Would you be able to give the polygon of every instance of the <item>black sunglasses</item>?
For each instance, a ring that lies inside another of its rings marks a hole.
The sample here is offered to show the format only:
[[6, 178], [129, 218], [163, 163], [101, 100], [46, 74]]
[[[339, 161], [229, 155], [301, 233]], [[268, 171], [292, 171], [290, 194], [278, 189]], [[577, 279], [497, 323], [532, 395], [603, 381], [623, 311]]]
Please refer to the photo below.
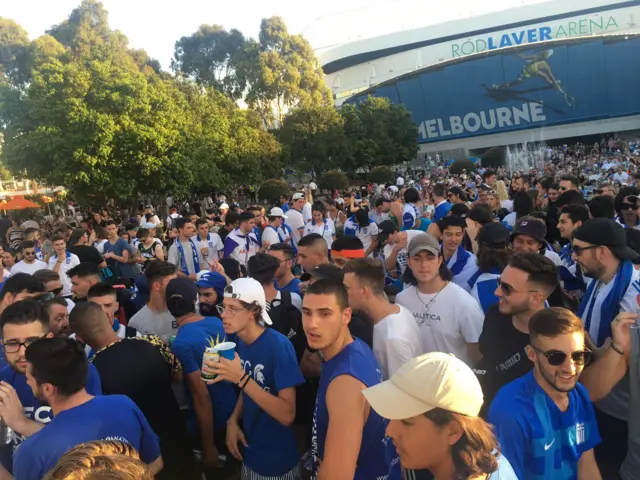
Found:
[[573, 245], [572, 248], [573, 252], [578, 256], [580, 256], [584, 251], [594, 249], [600, 247], [597, 245], [582, 247], [577, 245]]
[[587, 350], [583, 351], [578, 351], [567, 353], [557, 350], [544, 351], [532, 345], [531, 346], [532, 348], [546, 357], [548, 362], [552, 366], [559, 366], [563, 364], [567, 357], [571, 357], [572, 361], [577, 365], [586, 365], [590, 363], [593, 357], [593, 353]]
[[49, 293], [53, 293], [56, 297], [57, 296], [62, 292], [63, 288], [64, 287], [61, 287], [54, 289], [49, 292]]
[[497, 284], [502, 290], [505, 295], [505, 296], [509, 296], [513, 293], [514, 293], [537, 292], [532, 290], [524, 291], [517, 290], [512, 286], [510, 284], [506, 283], [501, 280], [501, 277], [497, 277], [496, 280]]
[[621, 210], [633, 210], [638, 208], [637, 204], [622, 203], [620, 207]]

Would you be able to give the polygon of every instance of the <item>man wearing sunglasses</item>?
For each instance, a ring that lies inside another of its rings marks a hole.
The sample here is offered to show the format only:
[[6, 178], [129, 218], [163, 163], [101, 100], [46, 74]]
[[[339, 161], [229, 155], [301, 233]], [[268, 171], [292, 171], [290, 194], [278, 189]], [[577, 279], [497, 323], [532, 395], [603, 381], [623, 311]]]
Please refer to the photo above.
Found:
[[522, 480], [547, 479], [591, 479], [598, 480], [602, 478], [595, 460], [594, 448], [600, 441], [594, 410], [587, 390], [578, 382], [581, 372], [592, 356], [591, 352], [586, 350], [584, 330], [580, 319], [568, 310], [561, 308], [552, 308], [542, 310], [533, 315], [529, 322], [530, 343], [526, 349], [527, 357], [533, 364], [533, 370], [502, 388], [491, 405], [488, 420], [494, 427], [504, 456], [508, 458], [518, 478]]
[[[596, 347], [602, 347], [612, 334], [611, 324], [620, 312], [636, 312], [638, 308], [637, 298], [638, 292], [634, 286], [640, 279], [640, 272], [633, 267], [632, 261], [638, 257], [638, 253], [628, 247], [624, 228], [611, 219], [598, 218], [589, 220], [573, 232], [573, 258], [579, 264], [584, 276], [592, 278], [581, 301], [579, 313], [589, 338]], [[624, 460], [627, 450], [629, 395], [629, 383], [621, 380], [606, 397], [597, 403], [596, 414], [603, 441], [598, 447], [596, 453], [599, 463], [607, 464], [618, 470]]]
[[560, 178], [559, 186], [559, 190], [561, 194], [567, 191], [574, 190], [580, 190], [580, 185], [579, 181], [576, 177], [569, 175], [565, 175]]
[[532, 366], [526, 355], [526, 347], [530, 344], [529, 329], [529, 319], [537, 312], [544, 309], [546, 301], [558, 285], [558, 272], [556, 266], [546, 257], [533, 253], [522, 253], [513, 256], [499, 278], [495, 293], [500, 302], [487, 310], [479, 340], [479, 346], [483, 357], [476, 370], [484, 393], [485, 416], [492, 399], [503, 386], [529, 372]]
[[39, 270], [48, 268], [46, 263], [36, 258], [35, 242], [31, 241], [23, 241], [21, 247], [23, 259], [14, 265], [11, 274], [20, 273], [32, 274]]

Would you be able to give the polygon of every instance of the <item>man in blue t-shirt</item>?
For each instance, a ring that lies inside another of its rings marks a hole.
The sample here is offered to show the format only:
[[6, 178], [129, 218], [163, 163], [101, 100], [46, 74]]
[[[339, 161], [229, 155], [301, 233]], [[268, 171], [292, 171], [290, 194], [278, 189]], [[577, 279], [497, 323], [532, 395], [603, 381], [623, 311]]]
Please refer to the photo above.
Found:
[[312, 441], [313, 478], [368, 480], [374, 478], [385, 478], [389, 472], [391, 459], [388, 454], [385, 430], [388, 422], [369, 407], [361, 392], [365, 389], [381, 382], [383, 375], [379, 365], [371, 349], [362, 341], [351, 336], [348, 326], [351, 319], [351, 310], [348, 306], [348, 295], [341, 280], [322, 279], [313, 283], [306, 292], [303, 301], [303, 324], [309, 347], [316, 350], [323, 362], [313, 422]]
[[225, 448], [225, 434], [228, 420], [236, 404], [237, 396], [233, 386], [227, 382], [216, 385], [207, 385], [201, 378], [202, 359], [206, 348], [227, 340], [220, 318], [211, 316], [205, 317], [195, 312], [198, 288], [192, 280], [181, 276], [172, 280], [167, 284], [166, 293], [167, 308], [174, 317], [178, 325], [178, 332], [171, 346], [171, 350], [182, 364], [189, 408], [188, 429], [202, 449], [203, 461], [207, 475], [216, 478], [215, 470], [219, 465], [219, 448]]
[[118, 231], [116, 223], [112, 220], [107, 220], [105, 228], [108, 236], [108, 240], [104, 245], [104, 257], [115, 278], [123, 280], [132, 279], [135, 277], [131, 264], [129, 262], [130, 258], [129, 245], [126, 240], [118, 236]]
[[292, 425], [296, 415], [296, 386], [304, 383], [293, 347], [289, 339], [275, 330], [264, 326], [272, 323], [267, 311], [265, 293], [261, 284], [253, 278], [242, 278], [234, 281], [225, 289], [222, 318], [227, 335], [237, 335], [236, 353], [233, 362], [221, 358], [219, 363], [207, 362], [210, 371], [219, 375], [212, 383], [227, 382], [237, 385], [242, 393], [239, 398], [235, 409], [228, 422], [227, 441], [231, 453], [243, 463], [242, 478], [301, 479], [298, 453]]
[[[13, 431], [10, 444], [3, 448], [1, 458], [2, 466], [11, 473], [14, 453], [24, 440], [43, 428], [52, 418], [52, 409], [34, 394], [26, 379], [27, 362], [25, 358], [26, 349], [30, 344], [43, 337], [53, 337], [49, 330], [49, 318], [39, 302], [32, 300], [21, 300], [6, 307], [0, 315], [0, 327], [2, 331], [2, 347], [9, 365], [0, 370], [0, 416]], [[98, 395], [102, 393], [99, 375], [94, 366], [90, 365], [85, 379], [86, 389], [91, 395]]]
[[27, 438], [16, 452], [14, 461], [13, 476], [20, 480], [41, 480], [56, 464], [61, 456], [70, 449], [78, 445], [95, 440], [117, 440], [129, 444], [139, 452], [141, 460], [147, 464], [152, 475], [158, 474], [163, 465], [158, 439], [140, 410], [128, 397], [120, 395], [92, 396], [85, 388], [89, 364], [82, 347], [76, 340], [60, 337], [37, 339], [30, 344], [25, 353], [27, 382], [36, 396], [51, 407], [54, 417], [47, 426]]
[[276, 273], [274, 284], [277, 290], [295, 293], [301, 296], [300, 287], [300, 279], [293, 275], [293, 269], [295, 261], [295, 251], [291, 246], [285, 243], [277, 243], [271, 245], [266, 252], [280, 261], [280, 265]]
[[581, 320], [568, 310], [556, 307], [539, 311], [531, 317], [529, 323], [530, 345], [526, 347], [527, 356], [534, 366], [533, 371], [508, 384], [500, 390], [491, 405], [488, 418], [489, 423], [493, 424], [504, 455], [510, 462], [520, 480], [554, 479], [572, 480], [602, 478], [596, 463], [593, 449], [600, 441], [593, 405], [586, 390], [578, 381], [584, 366], [591, 359], [591, 352], [585, 350], [584, 331]]

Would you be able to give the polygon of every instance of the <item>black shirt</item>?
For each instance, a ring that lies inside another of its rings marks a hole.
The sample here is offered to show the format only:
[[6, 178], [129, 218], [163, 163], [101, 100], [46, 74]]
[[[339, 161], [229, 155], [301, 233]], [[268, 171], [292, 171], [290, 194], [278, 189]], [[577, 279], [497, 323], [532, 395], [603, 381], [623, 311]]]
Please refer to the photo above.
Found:
[[529, 343], [529, 334], [520, 331], [513, 326], [512, 317], [499, 312], [498, 305], [493, 305], [487, 312], [484, 320], [483, 329], [479, 339], [479, 347], [483, 357], [476, 370], [484, 395], [483, 412], [487, 412], [491, 402], [499, 390], [505, 385], [529, 372], [533, 366], [526, 354], [525, 348]]
[[97, 249], [94, 247], [86, 245], [75, 245], [68, 247], [68, 251], [78, 256], [80, 262], [89, 262], [94, 264], [99, 265], [104, 261]]
[[100, 375], [103, 394], [123, 394], [132, 399], [144, 414], [149, 424], [160, 440], [161, 451], [166, 468], [173, 470], [174, 474], [179, 473], [184, 462], [190, 462], [191, 454], [185, 424], [181, 417], [179, 407], [172, 388], [172, 373], [181, 371], [182, 367], [164, 343], [156, 336], [145, 336], [134, 338], [125, 338], [97, 351], [91, 361], [97, 369]]

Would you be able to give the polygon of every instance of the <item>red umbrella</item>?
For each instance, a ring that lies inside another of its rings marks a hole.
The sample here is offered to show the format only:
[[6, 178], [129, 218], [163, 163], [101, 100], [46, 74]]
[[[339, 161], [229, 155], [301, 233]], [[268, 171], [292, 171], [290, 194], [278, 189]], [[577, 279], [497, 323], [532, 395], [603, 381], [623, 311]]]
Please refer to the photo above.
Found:
[[6, 203], [0, 205], [0, 209], [9, 211], [16, 210], [20, 210], [30, 208], [42, 208], [38, 204], [26, 199], [22, 196], [16, 196], [11, 200]]

